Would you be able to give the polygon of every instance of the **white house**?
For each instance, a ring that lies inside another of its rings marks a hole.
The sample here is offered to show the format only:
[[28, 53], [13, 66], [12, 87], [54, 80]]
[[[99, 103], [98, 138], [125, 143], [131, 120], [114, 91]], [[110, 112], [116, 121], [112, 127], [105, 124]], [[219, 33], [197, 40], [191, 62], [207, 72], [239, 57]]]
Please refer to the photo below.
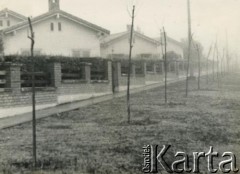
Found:
[[[102, 57], [120, 56], [120, 57], [125, 55], [125, 56], [129, 54], [130, 33], [130, 26], [127, 26], [127, 31], [110, 35], [104, 38], [101, 43], [101, 53]], [[161, 49], [158, 49], [160, 42], [145, 35], [140, 32], [136, 31], [134, 31], [133, 38], [133, 43], [132, 56], [136, 58], [139, 57], [143, 57], [147, 58], [158, 57], [158, 59], [161, 54]]]
[[15, 25], [19, 23], [27, 20], [28, 19], [24, 16], [20, 14], [10, 10], [6, 8], [6, 9], [1, 10], [0, 13], [0, 30], [4, 29], [11, 26]]
[[[64, 11], [60, 10], [60, 0], [49, 0], [49, 11], [46, 13], [36, 17], [32, 18], [33, 29], [35, 34], [35, 54], [52, 55], [58, 55], [80, 57], [100, 57], [100, 42], [101, 38], [106, 36], [110, 34], [110, 31], [82, 19], [78, 17], [72, 15]], [[21, 19], [15, 22], [15, 17], [21, 18], [14, 13], [7, 13], [8, 19], [12, 25], [2, 29], [1, 31], [2, 33], [4, 45], [4, 55], [19, 54], [29, 54], [30, 42], [28, 38], [29, 29], [29, 25], [27, 19], [22, 17], [23, 22], [19, 21]]]
[[[184, 47], [182, 43], [168, 36], [166, 37], [167, 45], [167, 52], [173, 52], [177, 55], [179, 56], [177, 57], [175, 58], [182, 59], [184, 58]], [[158, 37], [154, 39], [160, 42], [161, 42], [161, 46], [160, 44], [158, 49], [163, 49], [160, 47], [162, 47], [164, 43], [163, 34], [160, 39], [160, 37]]]

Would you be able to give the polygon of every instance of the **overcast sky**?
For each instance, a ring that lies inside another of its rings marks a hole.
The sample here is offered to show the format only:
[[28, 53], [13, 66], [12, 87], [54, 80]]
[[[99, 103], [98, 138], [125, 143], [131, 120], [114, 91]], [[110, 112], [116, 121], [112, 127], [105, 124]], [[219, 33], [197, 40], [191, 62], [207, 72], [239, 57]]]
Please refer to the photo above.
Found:
[[[129, 14], [134, 3], [136, 3], [136, 26], [140, 28], [145, 34], [151, 37], [155, 37], [159, 36], [159, 29], [164, 26], [169, 36], [177, 40], [187, 37], [187, 19], [186, 0], [60, 0], [61, 9], [66, 11], [72, 14], [108, 29], [113, 33], [125, 31], [126, 29], [126, 25], [131, 21]], [[229, 47], [230, 51], [235, 54], [240, 51], [238, 47], [240, 39], [240, 0], [191, 0], [192, 20], [192, 27], [193, 37], [201, 42], [204, 46], [206, 52], [208, 51], [210, 44], [214, 42], [218, 39], [220, 50], [226, 45], [226, 33], [228, 33]], [[8, 8], [27, 16], [36, 16], [48, 11], [48, 0], [0, 0], [0, 8]]]

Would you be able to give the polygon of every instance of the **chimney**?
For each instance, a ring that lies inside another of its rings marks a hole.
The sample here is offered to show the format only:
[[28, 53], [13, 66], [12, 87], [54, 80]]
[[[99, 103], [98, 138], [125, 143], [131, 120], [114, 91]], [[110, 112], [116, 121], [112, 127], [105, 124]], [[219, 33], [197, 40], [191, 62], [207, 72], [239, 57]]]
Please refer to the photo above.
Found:
[[49, 11], [58, 10], [60, 10], [60, 2], [59, 1], [61, 0], [49, 0]]

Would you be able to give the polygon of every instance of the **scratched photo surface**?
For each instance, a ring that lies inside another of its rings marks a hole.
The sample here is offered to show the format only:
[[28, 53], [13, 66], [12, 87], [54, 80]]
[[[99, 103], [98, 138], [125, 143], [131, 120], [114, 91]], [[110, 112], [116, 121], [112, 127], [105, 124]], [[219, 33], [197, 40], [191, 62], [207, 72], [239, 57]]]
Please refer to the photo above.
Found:
[[155, 173], [237, 173], [240, 167], [240, 64], [239, 60], [240, 24], [240, 1], [234, 0], [150, 0], [33, 0], [0, 0], [0, 173], [43, 174], [130, 174]]

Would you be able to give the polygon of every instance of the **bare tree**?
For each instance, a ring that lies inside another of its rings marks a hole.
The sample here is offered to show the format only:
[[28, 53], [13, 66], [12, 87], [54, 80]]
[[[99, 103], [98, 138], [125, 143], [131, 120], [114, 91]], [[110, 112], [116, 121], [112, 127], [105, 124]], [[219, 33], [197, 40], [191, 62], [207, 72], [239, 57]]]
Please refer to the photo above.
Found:
[[209, 78], [208, 80], [209, 76], [208, 78], [209, 74], [209, 60], [208, 60], [211, 53], [212, 47], [211, 45], [209, 49], [209, 50], [206, 61], [206, 67], [207, 69], [206, 82], [208, 86], [208, 82]]
[[189, 76], [190, 63], [190, 59], [191, 45], [193, 35], [191, 35], [188, 40], [188, 45], [187, 58], [187, 62], [186, 77], [186, 98], [188, 95], [188, 90], [189, 80], [188, 82], [189, 79], [188, 74]]
[[216, 67], [217, 71], [216, 69], [217, 73], [216, 71], [217, 75], [217, 79], [218, 87], [220, 87], [220, 83], [219, 74], [219, 55], [217, 41], [216, 44], [216, 48], [215, 46], [216, 50]]
[[4, 49], [3, 36], [1, 32], [0, 35], [0, 61], [3, 61], [4, 59], [3, 54], [4, 56]]
[[133, 43], [132, 44], [133, 38], [133, 34], [134, 24], [134, 20], [135, 6], [133, 6], [132, 14], [131, 18], [132, 16], [132, 22], [130, 36], [130, 46], [129, 55], [128, 70], [128, 74], [127, 89], [127, 103], [128, 119], [128, 123], [130, 123], [131, 115], [130, 97], [130, 81], [131, 67], [132, 63], [131, 62], [132, 53]]
[[227, 69], [227, 73], [229, 73], [230, 69], [229, 64], [230, 66], [230, 58], [229, 53], [228, 40], [228, 33], [226, 29], [225, 33], [226, 37], [225, 35], [226, 39], [226, 59]]
[[199, 46], [197, 43], [196, 47], [198, 56], [198, 90], [200, 90], [200, 84], [201, 70], [201, 62], [200, 53]]
[[215, 79], [215, 61], [216, 47], [216, 43], [215, 43], [213, 51], [213, 55], [212, 68], [213, 82]]
[[36, 109], [35, 92], [35, 70], [34, 53], [34, 43], [35, 45], [34, 34], [31, 20], [29, 17], [28, 19], [30, 31], [30, 36], [27, 37], [31, 40], [31, 48], [30, 48], [32, 63], [32, 122], [33, 142], [33, 159], [34, 167], [36, 167], [37, 163], [37, 157], [36, 148], [37, 150], [36, 143]]
[[165, 104], [167, 104], [167, 68], [168, 64], [167, 59], [167, 38], [164, 26], [163, 28], [163, 32], [164, 40], [164, 65], [165, 79]]
[[[161, 47], [162, 59], [164, 60], [163, 67], [162, 67], [164, 70], [164, 77], [165, 83], [167, 79], [165, 64], [165, 60], [164, 47], [164, 38], [162, 37], [162, 33], [165, 31], [160, 30], [160, 41]], [[166, 95], [165, 100], [165, 104], [167, 100], [166, 90], [165, 88], [165, 97]], [[166, 87], [166, 83], [165, 84]]]
[[221, 72], [222, 78], [224, 75], [224, 69], [223, 64], [224, 66], [224, 61], [225, 49], [223, 47], [223, 54], [221, 60]]

